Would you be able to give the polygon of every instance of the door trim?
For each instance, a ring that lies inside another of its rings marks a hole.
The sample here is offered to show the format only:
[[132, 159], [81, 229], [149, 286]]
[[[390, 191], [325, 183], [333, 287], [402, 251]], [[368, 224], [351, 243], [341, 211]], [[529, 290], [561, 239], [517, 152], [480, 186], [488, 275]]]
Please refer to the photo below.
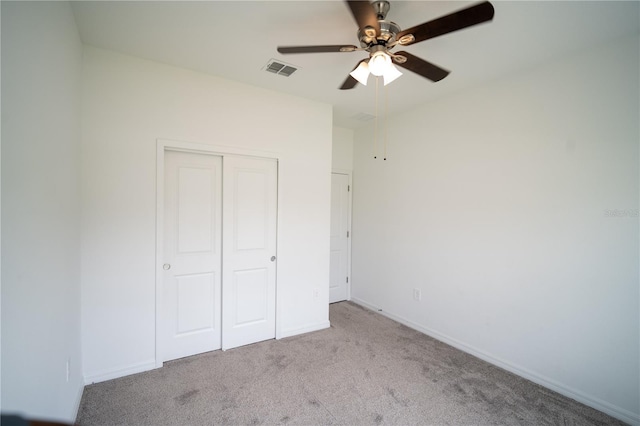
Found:
[[[155, 368], [163, 367], [163, 362], [161, 356], [163, 348], [161, 348], [162, 342], [160, 326], [161, 320], [163, 297], [162, 287], [163, 283], [164, 223], [164, 168], [166, 151], [175, 151], [209, 155], [216, 155], [223, 158], [223, 168], [225, 156], [234, 155], [272, 159], [277, 161], [277, 208], [279, 212], [281, 207], [280, 186], [280, 179], [282, 163], [281, 155], [275, 152], [254, 150], [227, 146], [198, 143], [165, 139], [156, 139], [156, 224], [155, 269]], [[281, 313], [279, 308], [281, 304], [281, 296], [278, 290], [278, 269], [276, 265], [276, 316], [275, 320], [276, 340], [283, 337], [281, 330]], [[280, 252], [280, 243], [279, 232], [281, 228], [280, 215], [277, 215], [276, 232], [276, 253]]]
[[349, 281], [347, 284], [347, 300], [351, 300], [352, 277], [351, 276], [351, 251], [353, 234], [352, 223], [352, 196], [353, 192], [352, 171], [345, 169], [332, 168], [332, 174], [342, 174], [348, 176], [348, 184], [350, 189], [348, 192], [348, 200], [347, 227], [349, 231], [350, 235], [347, 241], [347, 276]]

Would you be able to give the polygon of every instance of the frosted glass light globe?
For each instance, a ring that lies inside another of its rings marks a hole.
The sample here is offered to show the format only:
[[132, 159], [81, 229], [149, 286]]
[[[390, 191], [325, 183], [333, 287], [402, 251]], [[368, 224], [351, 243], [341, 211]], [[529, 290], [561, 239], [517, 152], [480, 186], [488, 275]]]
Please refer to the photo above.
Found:
[[378, 76], [382, 76], [391, 64], [391, 60], [389, 56], [383, 52], [375, 52], [372, 56], [369, 62], [369, 70], [373, 75]]
[[366, 61], [362, 61], [355, 70], [354, 70], [349, 74], [360, 83], [366, 86], [367, 82], [370, 72], [368, 67], [368, 63]]
[[388, 68], [384, 74], [383, 79], [384, 77], [384, 84], [385, 86], [390, 83], [392, 82], [402, 75], [402, 74], [392, 63], [390, 64], [389, 64]]

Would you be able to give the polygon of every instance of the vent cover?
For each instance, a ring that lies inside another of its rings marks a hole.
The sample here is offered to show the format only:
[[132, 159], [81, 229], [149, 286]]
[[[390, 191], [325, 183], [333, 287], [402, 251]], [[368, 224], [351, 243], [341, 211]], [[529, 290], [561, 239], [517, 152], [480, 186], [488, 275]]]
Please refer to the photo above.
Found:
[[375, 117], [375, 115], [373, 115], [361, 112], [352, 116], [351, 118], [360, 121], [367, 122], [373, 120]]
[[283, 63], [272, 58], [263, 69], [268, 72], [288, 77], [292, 75], [296, 70], [297, 72], [298, 67], [289, 64]]

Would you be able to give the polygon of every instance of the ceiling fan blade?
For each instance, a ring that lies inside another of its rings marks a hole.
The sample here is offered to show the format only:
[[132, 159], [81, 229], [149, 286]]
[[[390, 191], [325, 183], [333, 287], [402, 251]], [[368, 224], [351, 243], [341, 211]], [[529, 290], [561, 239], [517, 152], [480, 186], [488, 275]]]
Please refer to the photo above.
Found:
[[446, 77], [450, 72], [411, 54], [403, 51], [402, 52], [398, 52], [393, 56], [401, 56], [406, 58], [406, 61], [402, 63], [393, 58], [394, 61], [397, 65], [424, 77], [435, 82], [439, 81]]
[[470, 7], [402, 31], [396, 35], [399, 41], [404, 36], [409, 34], [413, 35], [414, 39], [400, 44], [406, 46], [445, 34], [469, 27], [484, 22], [492, 20], [494, 16], [494, 9], [490, 2], [486, 1]]
[[369, 1], [347, 0], [346, 2], [348, 5], [354, 18], [358, 25], [359, 29], [363, 30], [367, 27], [372, 27], [375, 31], [375, 36], [379, 36], [381, 33], [377, 15], [373, 6]]
[[278, 47], [277, 51], [282, 54], [310, 53], [321, 53], [344, 52], [351, 52], [356, 51], [357, 47], [353, 45], [326, 45], [322, 46], [296, 46]]
[[349, 75], [342, 85], [339, 89], [342, 90], [347, 90], [352, 89], [356, 87], [358, 83], [358, 81], [350, 75]]
[[[355, 78], [350, 75], [349, 75], [343, 83], [341, 87], [338, 89], [343, 90], [347, 90], [355, 88], [357, 86], [358, 82]], [[359, 61], [352, 71], [356, 69], [360, 66], [361, 63], [366, 61], [366, 58], [365, 60]]]

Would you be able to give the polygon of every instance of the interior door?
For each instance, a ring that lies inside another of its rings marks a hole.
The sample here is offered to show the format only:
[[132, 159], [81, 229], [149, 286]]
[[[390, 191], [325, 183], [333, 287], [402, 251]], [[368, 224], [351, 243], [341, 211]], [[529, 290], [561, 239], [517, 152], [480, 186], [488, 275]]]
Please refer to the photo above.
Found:
[[164, 217], [164, 250], [162, 315], [164, 336], [161, 354], [164, 361], [183, 357], [221, 348], [221, 192], [222, 164], [221, 157], [203, 154], [166, 151], [165, 156]]
[[224, 219], [223, 250], [224, 265], [223, 274], [223, 319], [222, 348], [227, 349], [269, 339], [275, 338], [276, 254], [277, 190], [277, 160], [248, 157], [225, 156], [223, 176], [223, 213]]
[[331, 198], [330, 272], [330, 289], [329, 302], [332, 303], [348, 299], [348, 278], [349, 246], [348, 242], [349, 236], [349, 175], [337, 173], [332, 173]]

